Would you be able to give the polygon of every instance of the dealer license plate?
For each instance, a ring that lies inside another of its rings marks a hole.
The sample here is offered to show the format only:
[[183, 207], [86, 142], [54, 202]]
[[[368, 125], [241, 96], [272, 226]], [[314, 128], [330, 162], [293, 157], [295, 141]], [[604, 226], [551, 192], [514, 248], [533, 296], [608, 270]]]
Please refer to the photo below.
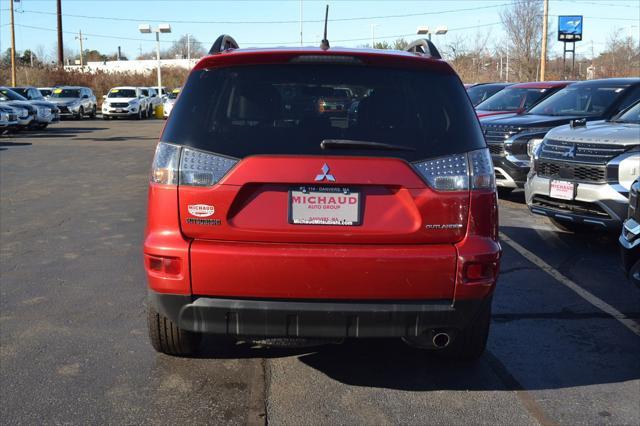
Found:
[[574, 200], [575, 183], [565, 181], [553, 180], [550, 183], [550, 190], [549, 194], [551, 198], [566, 200]]
[[361, 193], [348, 188], [334, 187], [299, 187], [289, 191], [289, 223], [307, 225], [321, 225], [354, 226], [360, 224], [361, 216]]

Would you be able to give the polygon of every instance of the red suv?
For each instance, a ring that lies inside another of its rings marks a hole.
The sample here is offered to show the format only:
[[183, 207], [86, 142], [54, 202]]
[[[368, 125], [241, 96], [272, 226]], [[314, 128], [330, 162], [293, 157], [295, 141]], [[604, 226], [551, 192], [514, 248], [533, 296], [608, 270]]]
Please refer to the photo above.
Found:
[[[144, 244], [144, 259], [149, 288], [148, 320], [151, 342], [157, 351], [184, 356], [196, 351], [202, 334], [257, 338], [341, 338], [398, 337], [415, 346], [442, 351], [454, 357], [472, 359], [483, 353], [489, 329], [492, 296], [499, 269], [498, 214], [492, 161], [473, 108], [455, 71], [436, 54], [376, 50], [296, 48], [244, 50], [227, 41], [231, 48], [210, 54], [196, 65], [176, 103], [156, 149], [149, 186], [148, 220]], [[321, 108], [318, 97], [328, 91], [348, 92], [351, 116]]]

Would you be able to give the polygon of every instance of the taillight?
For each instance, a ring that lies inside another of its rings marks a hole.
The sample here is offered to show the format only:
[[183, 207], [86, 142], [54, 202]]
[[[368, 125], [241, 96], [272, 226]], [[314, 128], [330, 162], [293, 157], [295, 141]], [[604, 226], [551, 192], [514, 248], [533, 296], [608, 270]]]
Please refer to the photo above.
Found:
[[151, 179], [150, 177], [151, 182], [162, 184], [176, 185], [178, 182], [178, 169], [180, 153], [180, 146], [160, 142], [157, 146], [152, 166]]
[[432, 188], [442, 191], [458, 191], [468, 189], [469, 181], [468, 166], [466, 154], [457, 154], [449, 156], [424, 161], [414, 164], [417, 170]]
[[150, 272], [159, 275], [176, 276], [180, 276], [182, 268], [181, 265], [181, 258], [148, 255], [144, 254], [147, 262], [147, 267]]
[[238, 160], [187, 148], [183, 148], [180, 164], [180, 185], [203, 186], [210, 186], [215, 184], [234, 167]]
[[238, 160], [171, 144], [160, 142], [157, 147], [152, 167], [151, 182], [165, 184], [175, 185], [206, 186], [212, 186], [231, 170]]
[[488, 149], [481, 149], [464, 154], [456, 154], [444, 157], [414, 163], [414, 166], [419, 173], [432, 188], [441, 191], [458, 191], [472, 189], [495, 189], [495, 179], [491, 157]]
[[470, 180], [471, 184], [471, 189], [485, 189], [494, 190], [496, 186], [494, 169], [489, 149], [479, 149], [481, 150], [472, 151], [467, 154], [469, 163]]

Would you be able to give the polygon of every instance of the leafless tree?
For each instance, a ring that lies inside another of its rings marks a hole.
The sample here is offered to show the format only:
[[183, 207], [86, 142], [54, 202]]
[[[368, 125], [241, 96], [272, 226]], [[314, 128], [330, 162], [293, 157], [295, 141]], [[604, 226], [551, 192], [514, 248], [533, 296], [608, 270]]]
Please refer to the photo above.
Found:
[[541, 51], [543, 8], [543, 2], [539, 0], [513, 0], [512, 4], [500, 12], [500, 17], [504, 27], [507, 37], [510, 42], [509, 49], [511, 60], [511, 68], [515, 73], [514, 77], [521, 81], [532, 81], [536, 79]]
[[201, 42], [200, 42], [192, 36], [189, 36], [185, 34], [175, 41], [170, 48], [163, 52], [162, 56], [172, 59], [175, 58], [188, 58], [188, 51], [190, 51], [191, 58], [201, 58], [206, 52]]

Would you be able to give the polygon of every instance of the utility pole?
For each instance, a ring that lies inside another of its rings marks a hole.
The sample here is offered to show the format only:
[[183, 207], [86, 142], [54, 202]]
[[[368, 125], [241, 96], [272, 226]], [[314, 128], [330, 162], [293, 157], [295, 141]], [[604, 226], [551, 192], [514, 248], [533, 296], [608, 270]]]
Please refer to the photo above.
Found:
[[506, 58], [506, 68], [505, 73], [506, 71], [506, 77], [505, 81], [508, 82], [509, 82], [509, 51], [507, 51]]
[[61, 67], [64, 65], [63, 36], [62, 38], [62, 19], [61, 0], [57, 0], [57, 30], [58, 52], [58, 66]]
[[544, 0], [543, 13], [543, 18], [542, 41], [541, 57], [540, 66], [540, 81], [545, 81], [546, 64], [547, 50], [547, 41], [548, 33], [547, 35], [548, 19], [548, 0]]
[[16, 52], [15, 45], [15, 39], [14, 16], [14, 4], [13, 0], [10, 0], [10, 13], [11, 35], [11, 73], [12, 87], [16, 86], [16, 67], [15, 50]]
[[371, 48], [374, 49], [375, 49], [375, 27], [379, 26], [381, 24], [371, 24]]
[[161, 94], [161, 89], [162, 85], [161, 78], [161, 67], [160, 48], [160, 44], [159, 35], [160, 31], [159, 30], [155, 32], [156, 38], [156, 42], [157, 64], [157, 72], [158, 92], [158, 96], [162, 95]]
[[81, 67], [84, 66], [83, 53], [83, 40], [86, 40], [86, 38], [83, 38], [81, 30], [79, 30], [79, 36], [76, 36], [75, 39], [79, 40], [80, 48], [80, 65]]

